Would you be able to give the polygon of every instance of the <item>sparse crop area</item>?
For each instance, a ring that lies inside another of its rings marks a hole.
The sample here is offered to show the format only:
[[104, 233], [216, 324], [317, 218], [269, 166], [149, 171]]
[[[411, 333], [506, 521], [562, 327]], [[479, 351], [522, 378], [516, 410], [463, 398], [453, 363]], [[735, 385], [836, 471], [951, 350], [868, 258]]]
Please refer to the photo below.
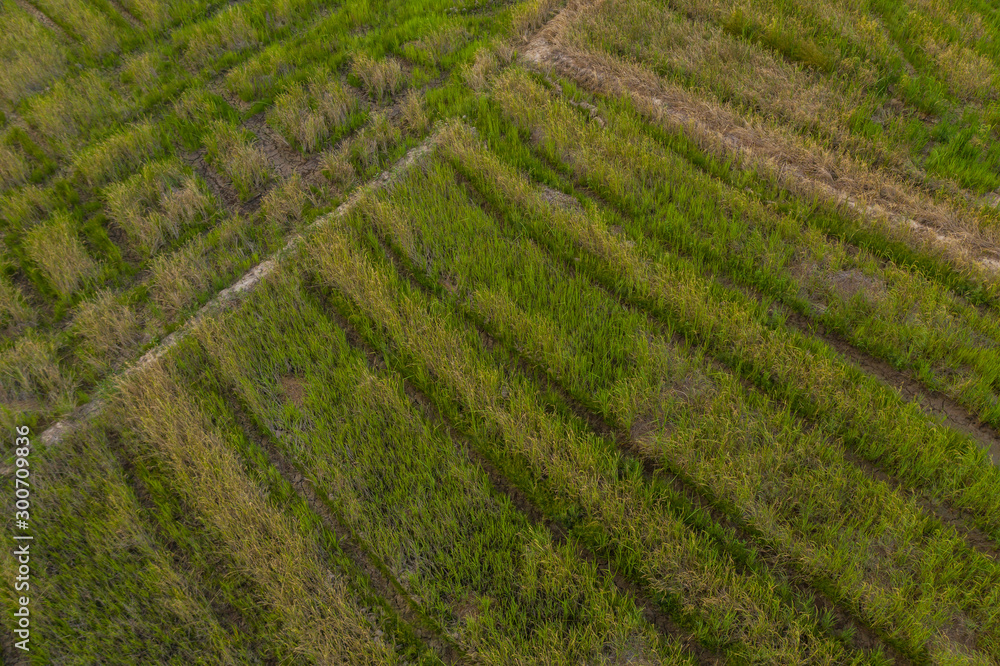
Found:
[[771, 0], [749, 4], [726, 0], [258, 0], [228, 4], [206, 0], [1, 0], [0, 25], [0, 426], [7, 442], [0, 465], [6, 539], [30, 539], [30, 565], [4, 554], [0, 664], [1000, 664], [1000, 9], [980, 0]]

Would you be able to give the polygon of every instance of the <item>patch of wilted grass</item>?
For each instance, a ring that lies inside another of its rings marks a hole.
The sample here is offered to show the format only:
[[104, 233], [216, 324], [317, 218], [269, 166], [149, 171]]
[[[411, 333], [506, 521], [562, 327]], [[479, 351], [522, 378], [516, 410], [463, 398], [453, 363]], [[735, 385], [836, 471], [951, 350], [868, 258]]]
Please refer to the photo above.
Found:
[[88, 254], [77, 234], [74, 222], [66, 213], [58, 212], [50, 220], [31, 229], [24, 237], [24, 245], [27, 256], [42, 273], [50, 286], [62, 297], [69, 296], [85, 283], [97, 275], [98, 265]]
[[26, 301], [19, 287], [11, 282], [7, 276], [0, 274], [0, 330], [6, 335], [14, 335], [23, 327], [34, 322], [35, 316], [33, 309]]
[[281, 236], [283, 230], [277, 221], [259, 213], [253, 219], [235, 215], [222, 221], [206, 234], [195, 238], [171, 254], [161, 254], [151, 261], [151, 275], [148, 285], [150, 299], [160, 310], [164, 320], [170, 322], [211, 292], [227, 285], [265, 256], [273, 252], [283, 244]]
[[120, 29], [115, 26], [104, 13], [92, 4], [78, 0], [36, 0], [49, 17], [65, 28], [82, 42], [90, 53], [98, 56], [118, 49]]
[[163, 362], [154, 362], [123, 383], [116, 407], [118, 416], [128, 433], [124, 440], [132, 455], [155, 456], [166, 469], [178, 494], [233, 559], [235, 568], [257, 584], [261, 601], [283, 617], [283, 633], [276, 639], [288, 652], [302, 654], [324, 663], [360, 660], [373, 664], [398, 663], [393, 647], [380, 638], [356, 601], [342, 571], [331, 570], [324, 561], [313, 533], [306, 532], [272, 502], [259, 484], [247, 476], [244, 465], [225, 436], [198, 407], [196, 400]]
[[368, 124], [364, 127], [346, 143], [344, 148], [360, 174], [368, 176], [384, 166], [389, 150], [400, 142], [402, 138], [402, 132], [397, 123], [384, 111], [376, 111], [370, 115]]
[[304, 84], [294, 83], [275, 99], [274, 106], [268, 111], [268, 122], [304, 152], [314, 152], [333, 134], [337, 134], [347, 123], [358, 107], [358, 101], [350, 89], [342, 85], [334, 73], [324, 70], [315, 74]]
[[[46, 489], [31, 496], [30, 523], [35, 534], [47, 533], [48, 549], [29, 548], [32, 570], [48, 574], [30, 577], [30, 598], [47, 600], [31, 610], [31, 628], [50, 637], [30, 644], [31, 663], [94, 663], [140, 655], [154, 663], [167, 663], [173, 659], [202, 660], [225, 666], [252, 663], [256, 656], [245, 635], [226, 626], [232, 619], [218, 616], [212, 608], [220, 592], [201, 586], [151, 525], [132, 485], [136, 480], [119, 465], [108, 428], [104, 424], [82, 428], [52, 448], [39, 446], [36, 432], [32, 432], [30, 483]], [[3, 596], [4, 613], [14, 613], [16, 596]], [[13, 479], [5, 474], [3, 489], [13, 494]], [[5, 561], [14, 569], [17, 560], [10, 556]]]
[[145, 163], [166, 154], [170, 148], [159, 127], [147, 120], [128, 127], [121, 132], [90, 146], [75, 156], [72, 168], [75, 174], [91, 187], [96, 187], [110, 181], [117, 180], [134, 173]]
[[210, 123], [203, 139], [207, 152], [206, 157], [221, 172], [231, 179], [241, 199], [248, 200], [272, 178], [272, 170], [263, 151], [255, 144], [253, 134], [221, 119]]
[[5, 403], [29, 402], [36, 401], [48, 407], [59, 409], [70, 406], [74, 398], [75, 380], [60, 367], [57, 344], [53, 338], [30, 331], [16, 340], [13, 344], [0, 352], [0, 398]]
[[388, 97], [392, 97], [406, 86], [407, 78], [399, 62], [391, 57], [377, 59], [363, 53], [355, 57], [352, 67], [352, 72], [361, 82], [365, 90], [373, 100], [380, 103]]
[[562, 0], [527, 0], [517, 4], [512, 13], [512, 24], [514, 32], [517, 36], [526, 38], [528, 34], [537, 31], [563, 4]]
[[146, 27], [155, 32], [164, 27], [171, 20], [171, 12], [184, 7], [185, 4], [194, 4], [196, 8], [199, 3], [168, 3], [161, 0], [120, 0], [130, 13], [141, 21]]
[[136, 248], [145, 254], [152, 254], [171, 237], [176, 238], [185, 226], [205, 218], [216, 205], [194, 175], [175, 159], [168, 160], [146, 164], [141, 171], [124, 181], [106, 187], [103, 192], [110, 219], [125, 231]]
[[150, 298], [164, 313], [168, 320], [194, 301], [196, 297], [206, 289], [210, 283], [209, 274], [210, 269], [200, 251], [200, 244], [192, 241], [173, 254], [162, 254], [154, 258], [150, 267]]
[[78, 361], [94, 375], [102, 375], [132, 357], [135, 351], [142, 342], [143, 315], [139, 307], [111, 291], [105, 290], [78, 305], [72, 320], [71, 330], [77, 341], [75, 352]]
[[29, 95], [39, 91], [65, 72], [67, 56], [65, 49], [50, 31], [10, 0], [5, 0], [0, 7], [0, 21], [4, 28], [0, 36], [0, 61], [5, 65], [0, 70], [0, 94], [12, 105]]
[[261, 206], [261, 213], [265, 218], [286, 230], [290, 230], [296, 227], [302, 221], [304, 210], [309, 200], [309, 193], [298, 173], [289, 178], [271, 189], [263, 198]]
[[55, 141], [76, 145], [81, 138], [85, 139], [93, 128], [124, 119], [132, 110], [132, 104], [120, 95], [104, 77], [92, 70], [86, 70], [79, 77], [55, 82], [51, 90], [28, 100], [25, 116], [39, 131]]
[[250, 101], [272, 95], [282, 79], [294, 71], [295, 67], [289, 60], [284, 50], [280, 44], [271, 47], [247, 61], [236, 66], [225, 75], [225, 84], [228, 91], [238, 96], [245, 101]]
[[25, 156], [16, 148], [0, 143], [0, 193], [24, 182], [31, 173], [31, 168]]
[[403, 50], [405, 55], [411, 59], [436, 67], [441, 67], [450, 60], [451, 56], [467, 44], [473, 37], [463, 25], [440, 25], [418, 39], [405, 45]]
[[130, 85], [145, 94], [155, 92], [162, 84], [159, 70], [164, 65], [160, 55], [152, 51], [143, 51], [130, 54], [122, 62], [120, 77], [123, 83]]
[[261, 42], [261, 37], [249, 19], [246, 9], [239, 4], [228, 7], [210, 21], [203, 24], [197, 24], [192, 27], [187, 39], [183, 54], [184, 63], [190, 68], [198, 70], [211, 64], [213, 60], [226, 53], [242, 51], [257, 47]]
[[0, 215], [14, 228], [27, 228], [48, 217], [56, 205], [55, 196], [51, 189], [43, 188], [33, 184], [27, 184], [0, 197]]

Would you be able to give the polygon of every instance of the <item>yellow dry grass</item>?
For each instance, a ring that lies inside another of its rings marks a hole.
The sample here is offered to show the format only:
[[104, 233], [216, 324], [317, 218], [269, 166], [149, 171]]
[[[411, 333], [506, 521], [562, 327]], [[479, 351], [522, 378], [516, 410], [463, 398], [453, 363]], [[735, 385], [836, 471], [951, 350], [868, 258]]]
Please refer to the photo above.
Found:
[[116, 398], [117, 415], [138, 437], [131, 445], [159, 458], [171, 472], [177, 490], [196, 513], [200, 522], [222, 542], [239, 570], [257, 583], [259, 602], [277, 612], [285, 630], [279, 639], [291, 651], [323, 664], [346, 663], [392, 664], [398, 661], [390, 645], [380, 638], [352, 597], [343, 576], [327, 567], [315, 541], [268, 499], [266, 490], [247, 476], [242, 462], [226, 438], [199, 409], [195, 401], [164, 362], [155, 360], [121, 384], [121, 393]]

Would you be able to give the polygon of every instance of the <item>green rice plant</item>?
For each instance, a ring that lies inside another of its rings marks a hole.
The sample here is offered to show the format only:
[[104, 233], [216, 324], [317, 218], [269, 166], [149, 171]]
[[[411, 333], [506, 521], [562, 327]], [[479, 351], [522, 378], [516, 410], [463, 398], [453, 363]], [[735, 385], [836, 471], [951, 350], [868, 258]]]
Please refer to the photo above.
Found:
[[227, 90], [247, 102], [271, 96], [283, 78], [295, 71], [295, 67], [289, 60], [287, 54], [280, 44], [271, 47], [254, 57], [232, 68], [225, 76], [225, 85]]
[[77, 305], [71, 327], [72, 332], [77, 339], [75, 351], [76, 358], [92, 375], [101, 376], [130, 359], [143, 341], [143, 313], [139, 307], [109, 290], [104, 290]]
[[[857, 469], [833, 439], [786, 414], [783, 407], [742, 388], [739, 378], [719, 371], [661, 337], [658, 324], [622, 305], [583, 276], [566, 270], [523, 234], [545, 234], [558, 206], [560, 215], [579, 215], [506, 169], [477, 145], [466, 127], [445, 130], [440, 145], [476, 175], [477, 185], [490, 184], [490, 203], [508, 214], [494, 221], [471, 200], [450, 168], [435, 162], [402, 180], [369, 214], [369, 220], [409, 267], [423, 276], [496, 337], [563, 386], [574, 397], [631, 437], [635, 447], [673, 473], [680, 472], [712, 497], [725, 499], [731, 519], [744, 524], [775, 552], [789, 553], [799, 569], [848, 608], [858, 608], [863, 620], [917, 659], [931, 643], [934, 653], [962, 653], [979, 660], [1000, 650], [1000, 621], [989, 610], [1000, 602], [1000, 568], [965, 544], [957, 534], [927, 516], [910, 498]], [[937, 633], [968, 614], [975, 617], [978, 650], [971, 650]], [[946, 584], [936, 578], [944, 560], [952, 573]], [[897, 604], [899, 596], [912, 600], [910, 605]]]
[[305, 85], [294, 83], [275, 99], [274, 105], [268, 112], [268, 122], [286, 138], [305, 152], [314, 152], [333, 134], [346, 125], [358, 106], [358, 101], [351, 91], [343, 86], [330, 72], [321, 72], [312, 77]]
[[363, 355], [348, 345], [345, 336], [305, 297], [293, 276], [283, 274], [268, 279], [240, 309], [200, 326], [196, 334], [212, 360], [213, 374], [223, 378], [266, 431], [279, 434], [272, 443], [309, 476], [318, 493], [325, 495], [348, 527], [429, 617], [466, 651], [485, 664], [536, 663], [582, 663], [603, 657], [652, 663], [684, 663], [676, 642], [658, 640], [629, 600], [616, 591], [609, 578], [578, 558], [571, 543], [556, 547], [547, 531], [529, 523], [510, 501], [492, 489], [485, 474], [463, 454], [458, 444], [425, 421], [406, 396], [398, 375], [371, 372]]
[[56, 203], [53, 191], [48, 188], [43, 188], [33, 184], [27, 184], [0, 197], [0, 215], [11, 228], [27, 228], [48, 217], [55, 207]]
[[17, 104], [22, 99], [45, 88], [49, 83], [61, 76], [66, 70], [67, 53], [52, 33], [12, 1], [8, 0], [0, 4], [0, 22], [4, 27], [0, 40], [0, 61], [5, 65], [0, 71], [0, 95], [11, 105]]
[[80, 0], [36, 0], [41, 8], [58, 23], [79, 39], [91, 54], [99, 56], [113, 51], [117, 51], [119, 47], [119, 32], [106, 15], [91, 4]]
[[699, 640], [720, 650], [730, 659], [761, 662], [813, 660], [849, 663], [864, 662], [864, 657], [823, 636], [813, 618], [783, 602], [774, 579], [760, 567], [738, 570], [735, 562], [708, 534], [687, 525], [682, 517], [693, 514], [664, 484], [649, 485], [634, 466], [629, 466], [609, 443], [553, 409], [533, 381], [502, 361], [502, 356], [442, 303], [406, 286], [386, 260], [363, 248], [370, 222], [357, 210], [335, 219], [308, 238], [295, 262], [319, 283], [337, 308], [372, 346], [382, 351], [388, 364], [429, 395], [439, 409], [479, 446], [491, 463], [511, 477], [550, 514], [565, 519], [572, 534], [611, 559], [617, 569], [641, 583], [662, 605], [674, 609]]
[[263, 151], [254, 144], [254, 138], [251, 133], [223, 120], [214, 120], [209, 125], [202, 141], [207, 151], [206, 157], [219, 171], [231, 179], [242, 201], [248, 200], [272, 179], [272, 170]]
[[87, 282], [96, 277], [99, 266], [89, 255], [77, 235], [73, 220], [64, 212], [57, 212], [46, 222], [32, 228], [24, 237], [24, 245], [27, 256], [36, 267], [41, 271], [49, 285], [62, 297], [68, 297]]
[[0, 274], [0, 330], [7, 335], [13, 335], [25, 326], [35, 323], [36, 314], [31, 306], [27, 302], [20, 288], [9, 279], [6, 275]]
[[436, 67], [441, 67], [458, 51], [471, 40], [472, 36], [463, 25], [440, 25], [424, 35], [419, 39], [404, 46], [404, 52], [408, 58]]
[[194, 25], [183, 51], [183, 61], [189, 69], [200, 70], [228, 52], [238, 52], [258, 47], [261, 42], [261, 36], [250, 20], [246, 9], [238, 4], [228, 7], [217, 15], [210, 22]]
[[360, 608], [343, 572], [329, 567], [324, 561], [314, 534], [303, 530], [298, 521], [286, 515], [266, 493], [260, 483], [249, 477], [232, 443], [206, 415], [170, 367], [157, 360], [123, 382], [115, 401], [116, 419], [124, 426], [123, 442], [132, 455], [155, 458], [163, 465], [177, 493], [234, 561], [235, 569], [256, 583], [262, 601], [282, 617], [283, 632], [276, 640], [289, 653], [301, 654], [322, 664], [358, 660], [373, 664], [390, 664], [400, 662], [391, 645], [375, 633], [377, 629]]
[[122, 97], [104, 77], [92, 70], [85, 70], [80, 76], [72, 79], [55, 81], [51, 90], [28, 100], [24, 117], [42, 133], [57, 142], [77, 145], [80, 138], [86, 138], [94, 128], [125, 119], [133, 110], [132, 103]]
[[[104, 424], [86, 426], [68, 435], [57, 447], [40, 446], [33, 431], [29, 483], [46, 488], [44, 492], [31, 493], [29, 522], [36, 534], [47, 532], [50, 549], [29, 548], [32, 573], [45, 571], [47, 575], [30, 576], [29, 598], [48, 600], [31, 609], [30, 628], [51, 637], [44, 641], [30, 641], [30, 663], [95, 663], [140, 655], [154, 663], [167, 663], [173, 659], [202, 660], [229, 666], [251, 663], [257, 658], [242, 631], [236, 630], [224, 615], [213, 610], [220, 591], [201, 586], [151, 525], [148, 511], [137, 498], [130, 473], [117, 461], [112, 435]], [[19, 595], [11, 593], [2, 596], [3, 613], [15, 613]], [[4, 574], [17, 575], [17, 558], [5, 557], [2, 564]], [[3, 491], [14, 493], [13, 474], [3, 476]], [[14, 529], [13, 521], [6, 521], [5, 528]]]
[[184, 227], [205, 218], [215, 206], [212, 199], [202, 188], [195, 177], [177, 160], [173, 158], [147, 164], [127, 180], [107, 186], [102, 193], [106, 201], [109, 218], [126, 232], [130, 240], [138, 250], [146, 254], [152, 254], [171, 237], [177, 238]]
[[377, 59], [373, 58], [367, 54], [362, 53], [354, 58], [352, 65], [352, 73], [359, 79], [368, 95], [377, 103], [381, 103], [388, 97], [393, 97], [406, 86], [407, 78], [399, 62], [393, 58]]
[[121, 132], [88, 147], [74, 157], [72, 168], [75, 175], [91, 187], [97, 187], [111, 181], [118, 180], [137, 171], [142, 165], [167, 153], [169, 147], [162, 135], [160, 128], [148, 120], [142, 120]]
[[31, 168], [23, 153], [8, 145], [0, 144], [0, 191], [5, 191], [24, 182], [31, 173]]
[[194, 125], [201, 125], [206, 123], [217, 114], [217, 99], [205, 87], [194, 87], [187, 90], [175, 101], [172, 108], [173, 112], [181, 121]]
[[300, 177], [297, 173], [269, 190], [263, 197], [261, 207], [261, 214], [270, 221], [277, 224], [281, 229], [290, 230], [298, 226], [302, 221], [305, 208], [309, 200], [309, 194]]

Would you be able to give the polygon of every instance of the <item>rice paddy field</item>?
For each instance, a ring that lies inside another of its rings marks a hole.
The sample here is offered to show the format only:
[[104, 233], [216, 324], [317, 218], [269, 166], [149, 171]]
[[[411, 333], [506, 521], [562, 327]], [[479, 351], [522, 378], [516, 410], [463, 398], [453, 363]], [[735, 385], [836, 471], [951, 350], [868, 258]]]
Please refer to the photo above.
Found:
[[491, 0], [0, 0], [0, 428], [3, 432], [0, 664], [552, 664], [1000, 664], [1000, 7], [983, 0]]

